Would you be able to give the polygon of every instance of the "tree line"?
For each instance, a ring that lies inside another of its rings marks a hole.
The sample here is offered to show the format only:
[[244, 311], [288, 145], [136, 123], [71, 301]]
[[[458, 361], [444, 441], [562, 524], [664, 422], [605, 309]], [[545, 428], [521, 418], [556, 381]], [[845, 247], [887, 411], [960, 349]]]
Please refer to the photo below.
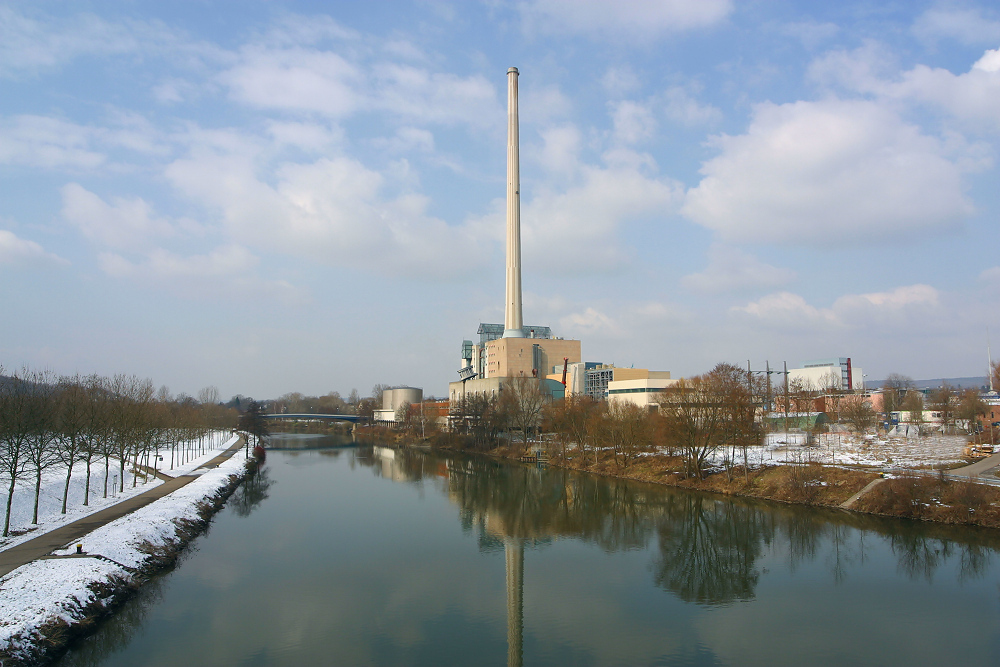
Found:
[[[449, 445], [484, 450], [511, 445], [527, 449], [529, 437], [536, 432], [550, 435], [563, 458], [571, 454], [598, 466], [604, 459], [623, 471], [645, 453], [655, 449], [682, 458], [685, 476], [702, 479], [709, 461], [721, 460], [729, 478], [741, 467], [745, 476], [749, 475], [751, 448], [762, 444], [765, 431], [790, 423], [791, 416], [827, 410], [834, 421], [850, 426], [859, 436], [876, 430], [880, 417], [867, 394], [828, 387], [819, 389], [792, 382], [772, 386], [766, 375], [729, 363], [719, 363], [708, 373], [681, 380], [657, 396], [657, 404], [646, 409], [625, 401], [597, 401], [585, 395], [571, 395], [562, 400], [550, 400], [542, 393], [538, 379], [523, 377], [509, 379], [498, 393], [470, 393], [452, 404], [450, 418], [453, 433], [440, 435]], [[920, 420], [926, 407], [940, 413], [945, 426], [966, 421], [973, 429], [977, 418], [988, 411], [977, 390], [958, 391], [946, 386], [923, 395], [908, 377], [891, 374], [883, 390], [882, 414], [908, 410]]]
[[[9, 536], [13, 497], [18, 484], [34, 483], [33, 523], [38, 523], [38, 510], [43, 472], [57, 467], [66, 469], [60, 512], [66, 513], [70, 484], [75, 469], [82, 465], [86, 476], [83, 505], [89, 505], [91, 472], [93, 466], [104, 468], [103, 497], [108, 498], [109, 474], [113, 465], [118, 471], [118, 492], [124, 492], [126, 466], [133, 471], [132, 487], [136, 485], [138, 476], [146, 476], [157, 469], [161, 455], [166, 459], [168, 452], [170, 468], [204, 452], [209, 431], [236, 427], [238, 410], [220, 404], [216, 387], [209, 387], [199, 392], [199, 400], [185, 395], [173, 397], [165, 387], [157, 391], [151, 380], [123, 374], [107, 377], [97, 375], [56, 377], [46, 372], [23, 369], [6, 376], [0, 367], [0, 477], [8, 482], [3, 537]], [[197, 444], [195, 451], [178, 445], [193, 441]]]

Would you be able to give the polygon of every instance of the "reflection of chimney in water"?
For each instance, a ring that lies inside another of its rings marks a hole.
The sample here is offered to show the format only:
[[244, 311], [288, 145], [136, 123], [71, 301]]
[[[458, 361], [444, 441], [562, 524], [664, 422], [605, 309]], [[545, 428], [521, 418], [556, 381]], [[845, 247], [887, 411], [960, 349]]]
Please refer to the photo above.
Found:
[[523, 572], [524, 550], [523, 541], [515, 538], [508, 537], [504, 539], [506, 567], [507, 609], [508, 658], [508, 667], [521, 667], [523, 662], [523, 648], [522, 644], [523, 622]]

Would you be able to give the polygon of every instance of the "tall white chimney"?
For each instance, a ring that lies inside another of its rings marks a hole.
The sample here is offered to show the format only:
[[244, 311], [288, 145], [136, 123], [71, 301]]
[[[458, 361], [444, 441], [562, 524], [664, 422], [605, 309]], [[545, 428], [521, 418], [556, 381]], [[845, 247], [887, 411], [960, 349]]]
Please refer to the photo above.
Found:
[[514, 66], [508, 69], [508, 141], [507, 188], [506, 287], [505, 320], [504, 338], [524, 338], [522, 314], [521, 281], [520, 222], [519, 169], [518, 96], [518, 71]]

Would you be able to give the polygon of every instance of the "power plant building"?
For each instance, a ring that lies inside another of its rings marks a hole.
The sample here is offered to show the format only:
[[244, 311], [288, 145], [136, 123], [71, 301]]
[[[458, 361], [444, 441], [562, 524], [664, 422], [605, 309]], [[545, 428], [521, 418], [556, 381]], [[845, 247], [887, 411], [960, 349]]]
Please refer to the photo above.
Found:
[[535, 378], [549, 395], [564, 394], [562, 382], [553, 382], [549, 376], [555, 367], [561, 368], [568, 363], [578, 364], [581, 360], [581, 341], [553, 337], [549, 326], [523, 326], [521, 272], [518, 87], [518, 70], [512, 66], [508, 71], [508, 118], [506, 219], [505, 316], [503, 324], [480, 323], [478, 345], [471, 340], [463, 340], [461, 365], [459, 371], [462, 380], [449, 384], [450, 400], [458, 400], [470, 393], [495, 393], [501, 390], [506, 378]]

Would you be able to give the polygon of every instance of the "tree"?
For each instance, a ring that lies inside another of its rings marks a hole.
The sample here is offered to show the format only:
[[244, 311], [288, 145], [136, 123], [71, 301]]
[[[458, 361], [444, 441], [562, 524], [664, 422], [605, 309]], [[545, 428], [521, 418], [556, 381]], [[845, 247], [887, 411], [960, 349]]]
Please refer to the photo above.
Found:
[[508, 405], [512, 426], [520, 430], [522, 434], [522, 448], [527, 448], [528, 433], [539, 425], [543, 407], [548, 399], [542, 392], [539, 379], [522, 375], [508, 379], [503, 388], [502, 398]]
[[648, 450], [651, 444], [651, 425], [646, 411], [630, 402], [616, 400], [609, 403], [597, 430], [596, 436], [606, 446], [610, 447], [616, 467], [620, 470], [626, 470], [640, 453]]
[[54, 391], [50, 377], [44, 372], [29, 372], [25, 378], [24, 391], [28, 394], [30, 421], [29, 431], [30, 435], [26, 442], [25, 455], [34, 472], [35, 481], [32, 523], [38, 524], [38, 509], [42, 476], [45, 470], [57, 462], [53, 445], [56, 427]]
[[968, 433], [979, 433], [981, 429], [979, 427], [979, 418], [985, 416], [988, 411], [988, 407], [981, 397], [980, 392], [974, 389], [967, 389], [959, 394], [958, 404], [955, 411], [956, 418], [965, 421], [967, 425], [966, 429]]
[[928, 397], [928, 402], [930, 409], [938, 413], [943, 429], [946, 430], [954, 425], [955, 413], [955, 390], [946, 383], [931, 391]]
[[567, 396], [561, 401], [554, 401], [546, 405], [544, 416], [546, 428], [558, 434], [562, 449], [562, 457], [566, 458], [566, 447], [568, 443], [574, 443], [579, 452], [585, 453], [590, 438], [589, 425], [589, 420], [592, 414], [599, 410], [600, 404], [588, 395], [575, 394]]
[[238, 428], [247, 434], [247, 447], [249, 447], [250, 436], [252, 436], [259, 442], [260, 439], [269, 435], [269, 426], [266, 419], [263, 405], [252, 399], [248, 402], [246, 411], [240, 416]]
[[914, 385], [913, 381], [910, 377], [895, 373], [887, 375], [882, 387], [883, 412], [887, 414], [901, 411], [907, 392], [914, 389]]
[[3, 377], [0, 372], [0, 469], [9, 480], [3, 536], [9, 536], [10, 516], [14, 491], [17, 482], [21, 480], [26, 470], [27, 462], [26, 450], [34, 428], [35, 415], [32, 402], [31, 388], [25, 381], [26, 370], [22, 370], [9, 377]]
[[68, 495], [74, 465], [83, 458], [86, 447], [86, 435], [89, 418], [89, 398], [83, 382], [79, 376], [61, 378], [58, 385], [55, 399], [57, 436], [55, 453], [60, 463], [67, 467], [61, 509], [62, 514], [66, 514]]
[[198, 393], [198, 400], [202, 405], [210, 404], [214, 405], [220, 403], [220, 393], [218, 388], [213, 385], [202, 388]]
[[871, 405], [870, 401], [864, 400], [860, 396], [848, 401], [844, 408], [844, 416], [858, 434], [863, 436], [867, 431], [873, 428], [877, 422], [877, 414]]
[[661, 395], [660, 412], [664, 416], [667, 436], [681, 452], [684, 459], [686, 475], [703, 479], [703, 468], [706, 460], [719, 445], [724, 419], [724, 408], [710, 375], [704, 375], [682, 380]]
[[923, 422], [924, 400], [923, 394], [917, 389], [907, 390], [900, 408], [908, 414], [908, 421], [917, 425], [918, 435], [921, 430], [921, 425]]

